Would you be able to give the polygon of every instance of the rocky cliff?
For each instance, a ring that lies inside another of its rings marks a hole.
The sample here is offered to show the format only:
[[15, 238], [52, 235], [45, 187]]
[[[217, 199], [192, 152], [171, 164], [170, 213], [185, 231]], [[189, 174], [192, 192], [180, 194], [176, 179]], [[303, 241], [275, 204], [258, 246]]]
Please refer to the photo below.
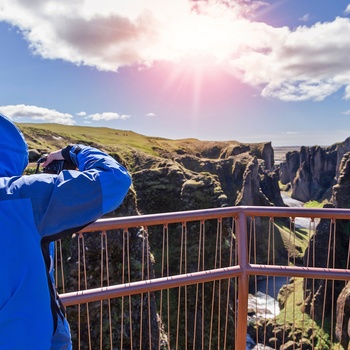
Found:
[[30, 161], [35, 162], [42, 154], [64, 146], [70, 143], [85, 143], [105, 150], [126, 166], [132, 175], [134, 192], [137, 199], [136, 203], [138, 212], [146, 214], [150, 213], [209, 208], [231, 205], [284, 205], [278, 189], [278, 177], [274, 169], [274, 153], [271, 143], [245, 144], [234, 141], [220, 142], [209, 142], [192, 139], [180, 140], [172, 140], [157, 138], [150, 138], [130, 132], [122, 132], [104, 128], [89, 128], [31, 124], [24, 126], [20, 125], [30, 147]]
[[294, 151], [286, 153], [286, 160], [280, 164], [280, 180], [282, 184], [290, 183], [292, 187], [292, 198], [305, 202], [312, 200], [316, 200], [320, 201], [324, 199], [330, 199], [332, 192], [332, 188], [335, 184], [339, 176], [340, 163], [344, 154], [350, 150], [350, 138], [347, 138], [344, 142], [338, 143], [328, 147], [312, 146], [314, 147], [301, 147], [299, 151]]
[[[317, 322], [321, 322], [324, 316], [335, 325], [336, 336], [344, 348], [347, 349], [349, 344], [350, 308], [350, 285], [340, 281], [329, 281], [322, 279], [309, 279], [304, 281], [304, 288], [306, 297], [305, 302], [305, 311], [309, 313]], [[349, 268], [348, 257], [350, 230], [350, 225], [349, 220], [338, 220], [334, 222], [328, 219], [322, 219], [316, 228], [316, 232], [311, 239], [304, 256], [304, 265], [308, 266], [309, 262], [315, 262], [315, 266], [329, 268]], [[340, 164], [335, 173], [337, 178], [337, 182], [332, 188], [331, 202], [324, 207], [350, 208], [350, 152], [345, 154], [338, 150], [336, 159]], [[342, 158], [340, 162], [338, 158], [342, 153]]]
[[134, 157], [138, 158], [137, 163], [132, 175], [134, 188], [138, 199], [138, 209], [143, 213], [152, 213], [211, 208], [235, 205], [283, 205], [282, 199], [278, 189], [278, 176], [271, 170], [266, 167], [266, 162], [271, 167], [273, 163], [273, 153], [272, 148], [267, 162], [253, 151], [246, 146], [239, 149], [235, 147], [234, 152], [228, 152], [227, 147], [206, 153], [187, 154], [171, 154], [164, 158], [147, 156], [135, 153]]

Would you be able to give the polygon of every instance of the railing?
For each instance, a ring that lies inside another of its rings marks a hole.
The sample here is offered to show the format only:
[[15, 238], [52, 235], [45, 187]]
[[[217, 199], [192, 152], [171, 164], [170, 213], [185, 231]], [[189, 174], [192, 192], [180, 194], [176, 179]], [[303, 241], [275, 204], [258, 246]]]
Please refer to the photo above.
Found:
[[[327, 349], [342, 349], [348, 343], [345, 306], [337, 299], [350, 278], [349, 261], [349, 231], [347, 221], [350, 217], [350, 209], [317, 209], [270, 207], [230, 207], [224, 208], [150, 215], [99, 220], [76, 235], [73, 239], [57, 243], [56, 278], [62, 301], [66, 305], [75, 349], [246, 349], [248, 339], [278, 349]], [[261, 299], [264, 307], [258, 309]], [[271, 310], [267, 310], [267, 304], [272, 304]], [[307, 220], [300, 226], [300, 219]], [[276, 302], [279, 290], [279, 304]]]

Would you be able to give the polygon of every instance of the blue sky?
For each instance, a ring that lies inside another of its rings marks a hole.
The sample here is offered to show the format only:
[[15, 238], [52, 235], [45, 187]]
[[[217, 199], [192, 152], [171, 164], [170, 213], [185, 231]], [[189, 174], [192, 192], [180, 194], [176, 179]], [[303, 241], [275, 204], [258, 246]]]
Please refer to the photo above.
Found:
[[16, 122], [50, 122], [71, 125], [104, 126], [125, 130], [131, 130], [144, 135], [178, 139], [193, 137], [202, 140], [235, 140], [243, 142], [272, 142], [273, 146], [310, 145], [328, 145], [345, 140], [350, 134], [350, 0], [272, 0], [268, 1], [234, 0], [130, 0], [123, 2], [111, 0], [2, 0], [0, 6], [0, 40], [2, 47], [0, 58], [0, 111]]

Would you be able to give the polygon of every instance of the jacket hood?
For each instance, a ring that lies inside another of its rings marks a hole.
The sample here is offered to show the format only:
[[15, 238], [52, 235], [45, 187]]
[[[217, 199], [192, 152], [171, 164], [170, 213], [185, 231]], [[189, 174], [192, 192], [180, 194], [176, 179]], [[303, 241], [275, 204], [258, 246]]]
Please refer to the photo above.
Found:
[[9, 176], [15, 176], [22, 175], [23, 172], [28, 163], [28, 147], [26, 142], [22, 133], [10, 119], [0, 113], [0, 177]]

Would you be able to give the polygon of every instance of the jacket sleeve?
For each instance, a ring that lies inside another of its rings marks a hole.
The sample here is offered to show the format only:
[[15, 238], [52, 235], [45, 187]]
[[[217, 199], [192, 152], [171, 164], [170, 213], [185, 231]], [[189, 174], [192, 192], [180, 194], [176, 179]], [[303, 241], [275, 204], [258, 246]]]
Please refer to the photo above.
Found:
[[36, 179], [30, 180], [35, 186], [37, 195], [32, 196], [33, 212], [39, 233], [43, 237], [52, 236], [64, 231], [83, 226], [94, 221], [103, 215], [115, 209], [121, 204], [127, 193], [131, 184], [131, 179], [126, 169], [110, 156], [95, 148], [79, 145], [66, 147], [64, 157], [69, 159], [79, 170], [64, 170], [58, 175], [43, 174], [33, 175]]

